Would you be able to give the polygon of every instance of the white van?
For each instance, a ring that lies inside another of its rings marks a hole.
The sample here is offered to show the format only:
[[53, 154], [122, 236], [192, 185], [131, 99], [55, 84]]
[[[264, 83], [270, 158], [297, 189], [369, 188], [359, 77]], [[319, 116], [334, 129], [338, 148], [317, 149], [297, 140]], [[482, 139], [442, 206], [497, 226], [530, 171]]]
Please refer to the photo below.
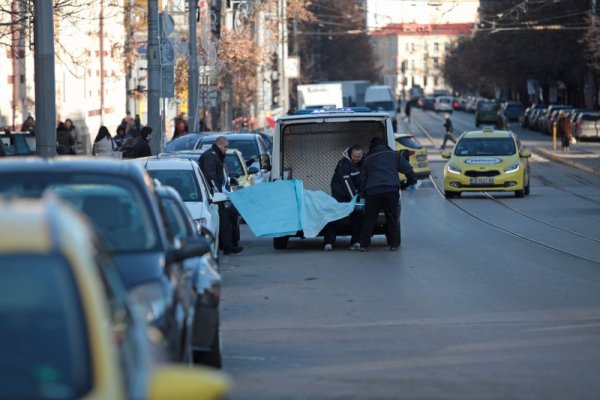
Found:
[[[304, 188], [311, 190], [320, 190], [330, 194], [330, 186], [331, 178], [344, 150], [353, 145], [358, 144], [368, 149], [372, 139], [376, 137], [383, 138], [391, 149], [395, 149], [395, 139], [389, 114], [380, 112], [327, 111], [317, 110], [310, 114], [278, 117], [274, 131], [271, 176], [272, 180], [283, 179], [298, 179], [303, 181]], [[385, 218], [382, 212], [378, 218], [374, 234], [384, 234], [386, 230]], [[274, 249], [286, 249], [289, 236], [273, 238]], [[346, 217], [338, 227], [338, 236], [350, 235], [350, 227]], [[294, 237], [302, 237], [302, 232], [298, 232]]]
[[386, 112], [391, 117], [394, 131], [397, 131], [397, 122], [396, 117], [398, 109], [397, 100], [391, 88], [386, 85], [373, 85], [368, 87], [365, 93], [365, 106], [376, 112]]

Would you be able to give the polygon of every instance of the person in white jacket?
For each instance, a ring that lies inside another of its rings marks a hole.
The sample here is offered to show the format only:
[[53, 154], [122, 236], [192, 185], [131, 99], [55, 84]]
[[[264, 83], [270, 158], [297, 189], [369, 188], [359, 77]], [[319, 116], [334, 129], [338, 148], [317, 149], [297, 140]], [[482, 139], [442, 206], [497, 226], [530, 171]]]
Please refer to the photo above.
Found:
[[96, 137], [93, 145], [93, 149], [92, 153], [94, 156], [105, 157], [111, 157], [113, 153], [116, 148], [116, 146], [110, 134], [109, 130], [105, 126], [101, 126]]

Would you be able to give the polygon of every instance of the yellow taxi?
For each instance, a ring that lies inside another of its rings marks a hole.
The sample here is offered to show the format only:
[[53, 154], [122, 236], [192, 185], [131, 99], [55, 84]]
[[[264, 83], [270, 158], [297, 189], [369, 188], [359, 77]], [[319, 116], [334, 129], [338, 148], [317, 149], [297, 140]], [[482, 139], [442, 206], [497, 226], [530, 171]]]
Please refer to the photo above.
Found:
[[[403, 134], [395, 134], [396, 150], [402, 153], [407, 158], [413, 169], [418, 179], [424, 179], [430, 176], [431, 170], [428, 158], [427, 149], [419, 143], [417, 139], [411, 134], [401, 133]], [[405, 182], [406, 178], [404, 174], [399, 174], [401, 182]]]
[[6, 199], [0, 201], [0, 313], [0, 339], [4, 345], [0, 359], [0, 398], [47, 399], [221, 399], [230, 392], [230, 381], [218, 371], [154, 363], [155, 354], [149, 344], [146, 325], [130, 306], [126, 290], [112, 260], [84, 219], [54, 198], [46, 197], [41, 200]]
[[514, 192], [516, 197], [522, 197], [530, 192], [530, 176], [528, 158], [531, 157], [531, 152], [523, 149], [516, 135], [512, 131], [495, 130], [491, 127], [486, 127], [482, 130], [465, 132], [459, 138], [452, 152], [445, 151], [441, 153], [442, 157], [449, 160], [444, 168], [444, 193], [446, 198], [458, 196], [463, 192], [474, 192], [489, 191]]
[[224, 162], [226, 171], [229, 177], [237, 178], [237, 185], [231, 186], [234, 191], [246, 187], [251, 186], [255, 183], [254, 178], [256, 173], [258, 173], [258, 169], [254, 166], [248, 167], [247, 166], [242, 154], [239, 150], [231, 148], [227, 150]]

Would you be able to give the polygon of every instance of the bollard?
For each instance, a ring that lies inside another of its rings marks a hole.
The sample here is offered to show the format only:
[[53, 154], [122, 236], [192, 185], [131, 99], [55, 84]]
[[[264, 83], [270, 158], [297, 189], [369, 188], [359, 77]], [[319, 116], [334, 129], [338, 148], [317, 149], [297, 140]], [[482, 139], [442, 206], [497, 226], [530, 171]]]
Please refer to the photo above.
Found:
[[556, 151], [557, 143], [556, 141], [557, 137], [557, 129], [556, 122], [552, 122], [552, 126], [553, 144], [553, 151]]

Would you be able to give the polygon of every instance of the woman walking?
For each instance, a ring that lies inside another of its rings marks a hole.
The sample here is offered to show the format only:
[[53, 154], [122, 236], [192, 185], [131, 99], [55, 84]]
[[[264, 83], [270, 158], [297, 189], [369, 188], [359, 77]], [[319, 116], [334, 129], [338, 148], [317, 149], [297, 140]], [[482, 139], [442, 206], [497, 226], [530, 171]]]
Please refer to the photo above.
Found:
[[96, 137], [93, 145], [93, 149], [92, 153], [94, 156], [105, 157], [110, 157], [115, 150], [116, 146], [108, 130], [105, 126], [101, 126]]

